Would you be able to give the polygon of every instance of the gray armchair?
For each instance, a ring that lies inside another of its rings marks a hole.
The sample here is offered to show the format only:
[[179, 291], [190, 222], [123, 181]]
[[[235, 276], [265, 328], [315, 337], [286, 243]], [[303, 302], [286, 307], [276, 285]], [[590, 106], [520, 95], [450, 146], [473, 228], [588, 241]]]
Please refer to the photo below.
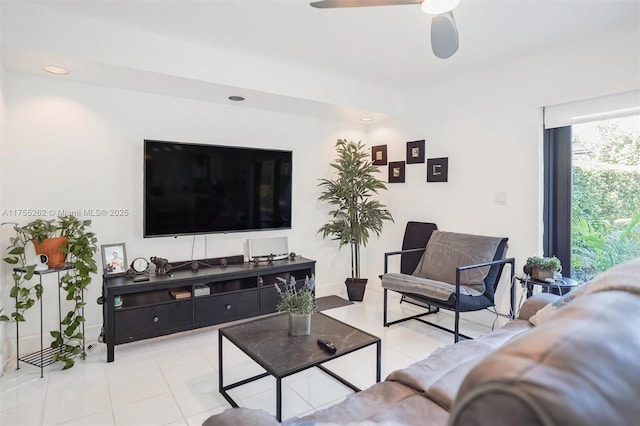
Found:
[[[508, 238], [503, 238], [439, 231], [434, 223], [408, 222], [405, 231], [403, 250], [385, 253], [384, 273], [381, 278], [384, 291], [384, 300], [383, 323], [387, 326], [414, 319], [442, 330], [454, 334], [454, 342], [458, 342], [460, 338], [470, 338], [460, 332], [459, 321], [461, 312], [477, 311], [495, 306], [495, 293], [505, 264], [510, 264], [511, 282], [513, 282], [515, 262], [514, 258], [505, 258]], [[394, 291], [402, 294], [401, 302], [412, 303], [425, 308], [425, 312], [388, 322], [388, 291]], [[455, 312], [454, 326], [453, 330], [426, 320], [422, 317], [438, 312], [440, 308]], [[388, 272], [389, 257], [396, 255], [401, 255], [400, 273]], [[512, 284], [510, 294], [511, 310], [510, 317], [515, 318], [515, 288]]]

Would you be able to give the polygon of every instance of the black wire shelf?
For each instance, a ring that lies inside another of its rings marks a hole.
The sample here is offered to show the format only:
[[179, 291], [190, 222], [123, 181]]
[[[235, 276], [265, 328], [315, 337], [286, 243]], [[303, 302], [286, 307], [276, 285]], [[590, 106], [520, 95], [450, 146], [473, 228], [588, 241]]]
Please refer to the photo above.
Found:
[[46, 367], [58, 361], [54, 359], [54, 355], [63, 352], [58, 348], [53, 348], [49, 347], [44, 349], [19, 358], [20, 362], [21, 361], [40, 368]]

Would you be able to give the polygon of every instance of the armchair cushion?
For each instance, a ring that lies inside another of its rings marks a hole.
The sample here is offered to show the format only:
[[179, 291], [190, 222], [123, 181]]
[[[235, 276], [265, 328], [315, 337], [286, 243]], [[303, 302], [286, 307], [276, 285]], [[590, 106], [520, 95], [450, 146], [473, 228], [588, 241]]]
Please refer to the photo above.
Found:
[[[409, 293], [422, 295], [432, 299], [447, 301], [455, 291], [455, 285], [444, 282], [427, 279], [412, 275], [397, 273], [387, 273], [382, 276], [382, 283], [383, 287], [392, 290], [403, 293]], [[481, 296], [483, 293], [475, 288], [468, 286], [460, 286], [460, 294], [470, 296]]]
[[[413, 275], [435, 281], [454, 284], [456, 280], [456, 268], [460, 266], [473, 265], [492, 261], [501, 242], [502, 238], [459, 233], [436, 231], [431, 235], [424, 254]], [[460, 272], [460, 286], [466, 286], [477, 291], [481, 294], [485, 291], [485, 279], [490, 269], [489, 265], [487, 267], [472, 269]]]

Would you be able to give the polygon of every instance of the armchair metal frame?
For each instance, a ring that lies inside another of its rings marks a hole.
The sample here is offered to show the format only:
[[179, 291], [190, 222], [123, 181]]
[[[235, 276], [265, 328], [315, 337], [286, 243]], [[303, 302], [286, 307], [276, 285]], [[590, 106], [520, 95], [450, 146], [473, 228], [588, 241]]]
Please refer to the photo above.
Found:
[[[412, 293], [398, 292], [402, 295], [401, 302], [405, 301], [408, 303], [418, 306], [427, 307], [427, 311], [419, 314], [413, 315], [392, 321], [388, 321], [387, 306], [388, 308], [388, 296], [387, 292], [391, 289], [384, 288], [384, 299], [383, 322], [385, 327], [395, 324], [415, 319], [416, 320], [441, 330], [454, 334], [454, 342], [457, 343], [461, 337], [465, 339], [473, 339], [470, 337], [460, 333], [459, 321], [461, 312], [468, 312], [482, 310], [495, 305], [484, 307], [480, 309], [470, 309], [460, 310], [460, 275], [462, 271], [489, 266], [497, 265], [501, 265], [494, 284], [494, 292], [501, 277], [504, 265], [510, 264], [510, 301], [511, 311], [509, 315], [510, 319], [515, 319], [516, 304], [515, 286], [513, 284], [515, 272], [515, 258], [506, 258], [472, 265], [460, 266], [456, 268], [455, 299], [454, 307], [444, 301], [440, 301], [418, 294]], [[454, 328], [453, 330], [426, 320], [421, 317], [439, 312], [440, 308], [455, 311]], [[418, 248], [385, 253], [384, 268], [384, 273], [388, 273], [388, 261], [390, 256], [401, 255], [409, 253], [424, 252], [426, 248]], [[418, 303], [408, 300], [407, 297], [420, 302]]]

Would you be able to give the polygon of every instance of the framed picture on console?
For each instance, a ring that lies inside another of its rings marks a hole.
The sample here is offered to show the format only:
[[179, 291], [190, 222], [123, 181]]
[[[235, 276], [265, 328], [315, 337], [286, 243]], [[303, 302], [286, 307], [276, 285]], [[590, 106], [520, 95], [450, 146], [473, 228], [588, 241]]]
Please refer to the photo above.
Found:
[[126, 255], [125, 243], [115, 243], [113, 244], [101, 245], [101, 249], [103, 268], [103, 277], [108, 278], [124, 275], [127, 272], [128, 266]]

